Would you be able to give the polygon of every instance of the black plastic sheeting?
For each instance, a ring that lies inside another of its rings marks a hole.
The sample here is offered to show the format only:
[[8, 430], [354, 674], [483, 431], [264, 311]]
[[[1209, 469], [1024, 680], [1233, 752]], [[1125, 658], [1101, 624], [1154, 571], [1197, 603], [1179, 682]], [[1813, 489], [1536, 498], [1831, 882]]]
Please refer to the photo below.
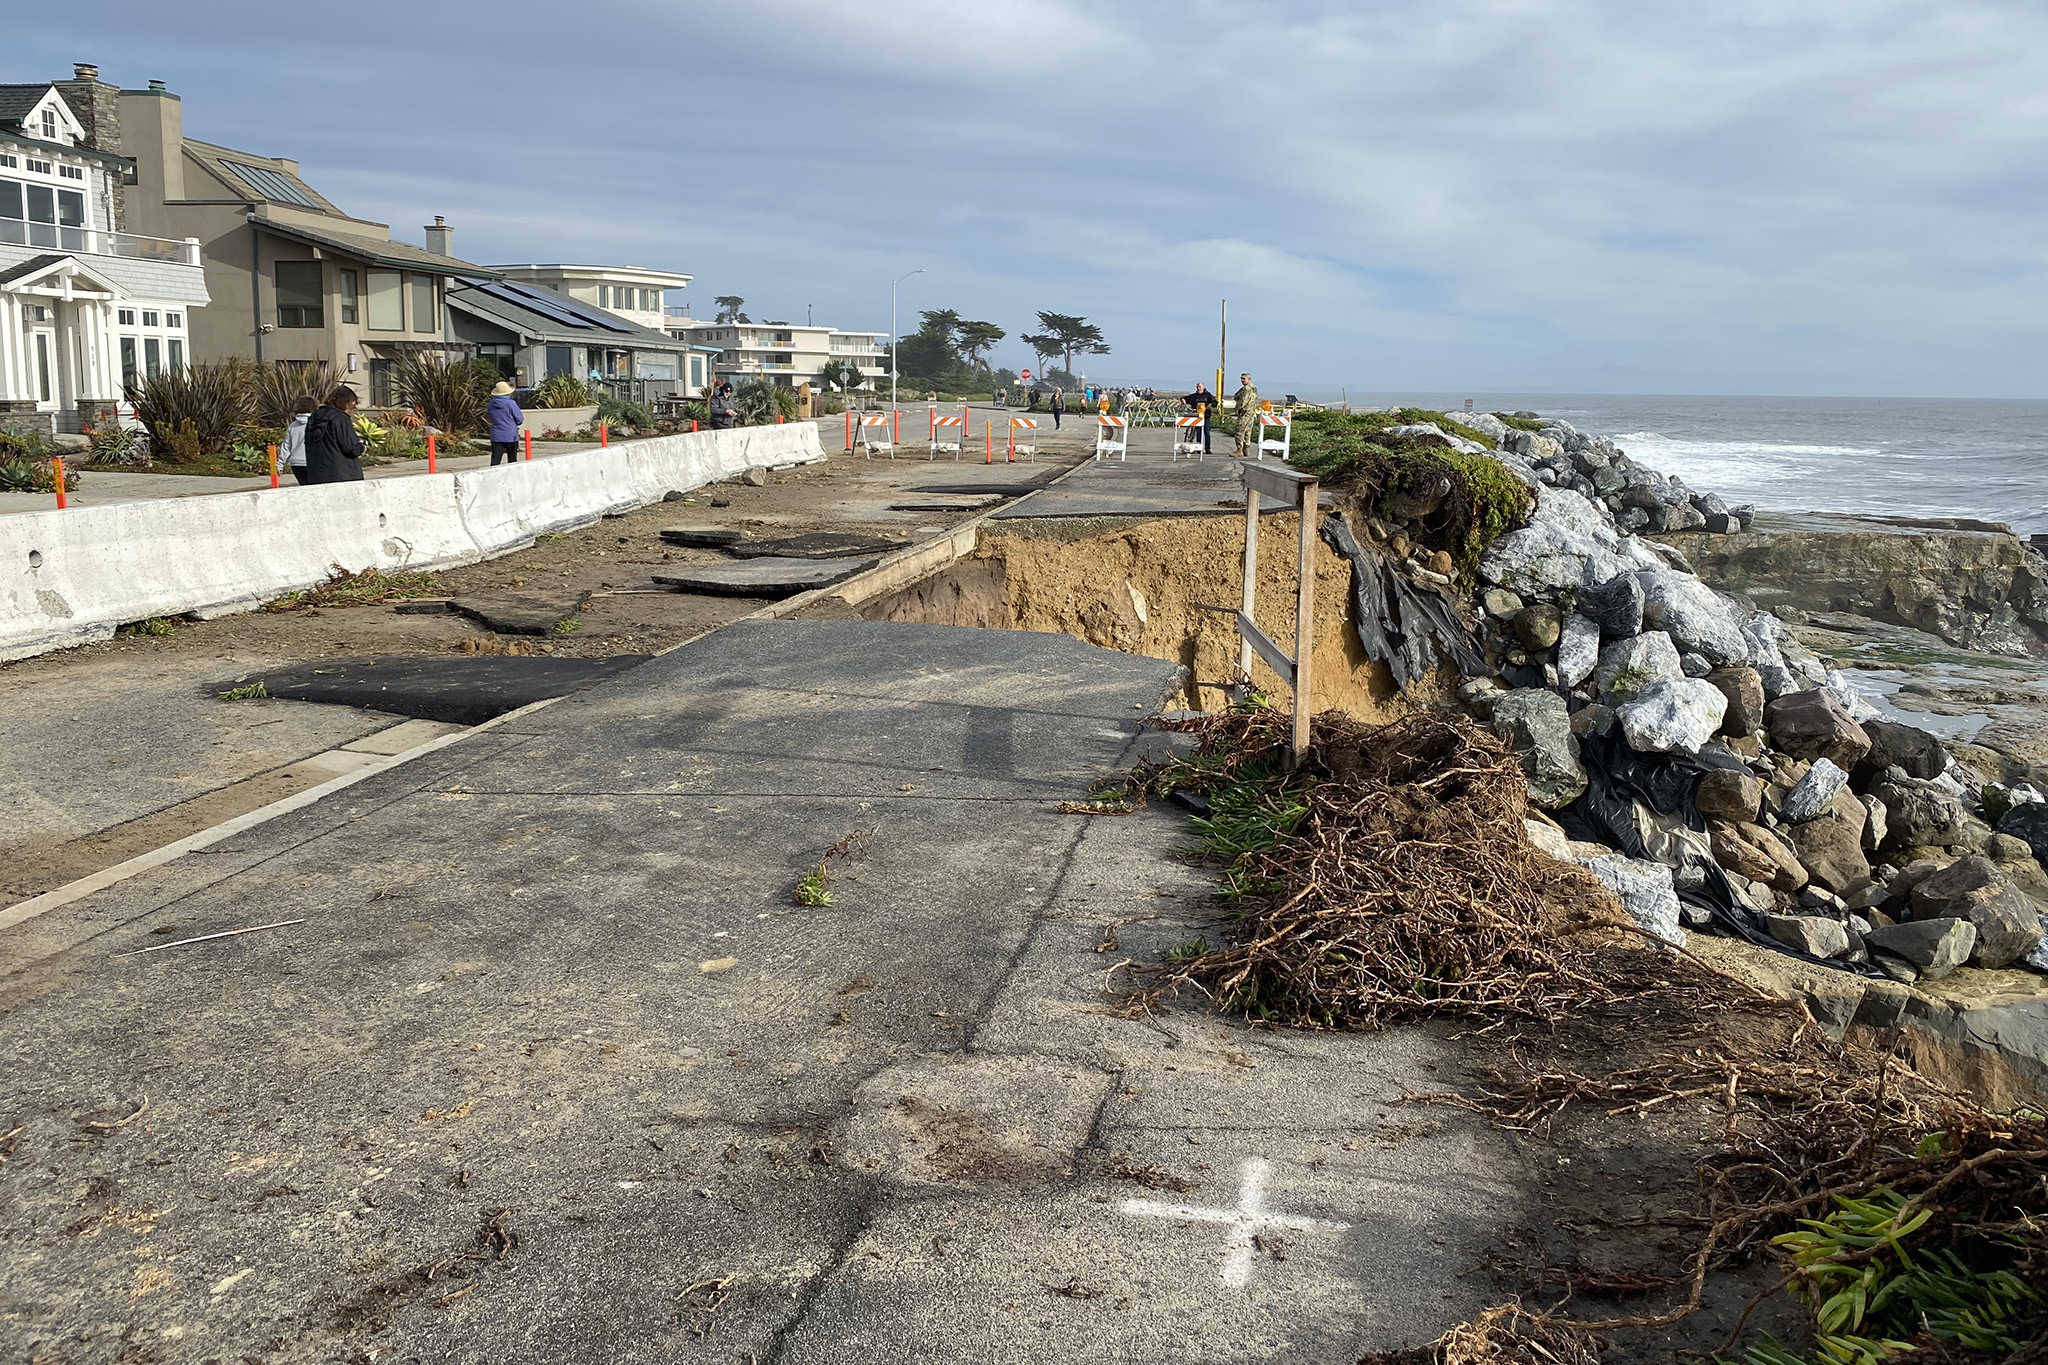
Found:
[[[1650, 857], [1636, 820], [1637, 801], [1659, 815], [1681, 817], [1689, 830], [1705, 831], [1705, 820], [1692, 799], [1701, 775], [1716, 767], [1748, 771], [1737, 756], [1714, 745], [1696, 755], [1641, 753], [1629, 748], [1617, 725], [1605, 735], [1587, 735], [1580, 739], [1580, 758], [1589, 782], [1583, 794], [1553, 817], [1575, 839], [1601, 843], [1639, 860]], [[1723, 870], [1709, 858], [1694, 855], [1686, 861], [1704, 872], [1704, 884], [1697, 890], [1677, 889], [1680, 901], [1710, 914], [1716, 930], [1819, 966], [1875, 977], [1884, 974], [1872, 965], [1812, 957], [1782, 943], [1759, 926], [1757, 913], [1738, 896]]]
[[1377, 553], [1359, 542], [1341, 513], [1332, 513], [1323, 519], [1322, 534], [1352, 565], [1353, 623], [1367, 657], [1387, 664], [1396, 682], [1404, 690], [1435, 667], [1440, 657], [1454, 664], [1466, 677], [1491, 676], [1492, 671], [1454, 604], [1440, 592], [1418, 589], [1399, 576]]

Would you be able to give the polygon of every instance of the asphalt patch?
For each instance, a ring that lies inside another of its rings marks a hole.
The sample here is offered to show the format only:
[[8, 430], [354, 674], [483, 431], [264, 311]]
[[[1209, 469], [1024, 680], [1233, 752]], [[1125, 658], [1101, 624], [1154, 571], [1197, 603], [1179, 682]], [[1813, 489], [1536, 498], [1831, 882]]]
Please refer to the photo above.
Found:
[[753, 541], [743, 541], [725, 546], [729, 554], [741, 559], [776, 557], [802, 559], [822, 559], [861, 555], [874, 556], [905, 548], [910, 542], [906, 540], [838, 532], [812, 532], [795, 536]]
[[735, 529], [678, 527], [666, 529], [658, 534], [664, 543], [687, 548], [726, 548], [740, 543], [744, 537], [743, 532]]
[[472, 726], [531, 703], [585, 689], [632, 669], [652, 655], [627, 655], [598, 659], [533, 656], [456, 656], [332, 659], [262, 676], [268, 697], [351, 706], [411, 717]]
[[772, 557], [698, 567], [677, 567], [670, 572], [651, 576], [655, 583], [701, 594], [767, 598], [782, 598], [840, 582], [877, 564], [879, 558], [841, 558], [820, 560]]
[[503, 593], [456, 598], [448, 604], [449, 609], [502, 634], [545, 636], [555, 633], [558, 624], [577, 615], [587, 603], [590, 593], [582, 592], [546, 594], [525, 594]]

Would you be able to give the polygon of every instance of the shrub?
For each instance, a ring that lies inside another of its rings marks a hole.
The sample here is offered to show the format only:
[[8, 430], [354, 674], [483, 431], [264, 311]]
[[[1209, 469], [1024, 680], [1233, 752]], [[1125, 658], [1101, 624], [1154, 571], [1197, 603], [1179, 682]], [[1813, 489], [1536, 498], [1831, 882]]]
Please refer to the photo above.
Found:
[[742, 380], [735, 388], [733, 399], [736, 414], [740, 425], [755, 425], [772, 424], [780, 410], [776, 384], [764, 378], [754, 377]]
[[614, 397], [606, 397], [598, 402], [594, 420], [604, 422], [612, 429], [631, 428], [635, 430], [651, 429], [655, 424], [655, 420], [648, 408], [643, 405]]
[[480, 372], [469, 358], [452, 358], [440, 352], [414, 350], [401, 355], [394, 374], [394, 387], [401, 402], [413, 409], [423, 422], [455, 437], [464, 438], [484, 425], [488, 390], [497, 377], [494, 369], [487, 368]]
[[300, 399], [311, 398], [316, 404], [324, 404], [328, 396], [341, 381], [340, 371], [329, 361], [285, 362], [257, 368], [250, 377], [249, 406], [251, 420], [265, 427], [281, 429], [288, 426]]
[[151, 463], [149, 444], [141, 431], [124, 427], [114, 421], [94, 428], [89, 437], [88, 464], [101, 468], [126, 468], [147, 469]]
[[557, 409], [587, 406], [594, 401], [589, 389], [583, 381], [570, 374], [556, 374], [548, 377], [533, 391], [530, 402], [533, 407], [543, 409]]
[[250, 395], [254, 365], [237, 360], [214, 365], [195, 365], [184, 371], [168, 371], [141, 379], [127, 388], [127, 398], [157, 449], [176, 461], [189, 462], [209, 454], [229, 451], [251, 417]]
[[[54, 493], [56, 485], [53, 462], [49, 457], [18, 456], [14, 457], [0, 457], [0, 492], [43, 493]], [[79, 475], [75, 469], [67, 467], [65, 474], [65, 487], [68, 492], [76, 489], [79, 483]]]

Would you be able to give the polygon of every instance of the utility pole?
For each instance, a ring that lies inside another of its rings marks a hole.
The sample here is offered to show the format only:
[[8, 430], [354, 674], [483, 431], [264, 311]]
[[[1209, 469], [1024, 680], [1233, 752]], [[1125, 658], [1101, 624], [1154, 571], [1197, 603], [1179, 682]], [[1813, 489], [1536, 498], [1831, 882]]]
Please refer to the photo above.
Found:
[[1217, 369], [1214, 393], [1219, 404], [1227, 370], [1227, 298], [1221, 301], [1219, 324], [1219, 361]]

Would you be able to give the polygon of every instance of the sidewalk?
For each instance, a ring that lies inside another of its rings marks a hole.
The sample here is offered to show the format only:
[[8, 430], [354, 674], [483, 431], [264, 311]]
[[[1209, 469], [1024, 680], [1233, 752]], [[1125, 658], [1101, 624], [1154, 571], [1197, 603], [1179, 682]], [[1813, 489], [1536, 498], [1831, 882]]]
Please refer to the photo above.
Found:
[[[1366, 1036], [1259, 1032], [1195, 1011], [1121, 1018], [1101, 991], [1105, 972], [1205, 931], [1213, 883], [1178, 857], [1186, 819], [1167, 806], [1119, 819], [1057, 814], [1056, 804], [1164, 738], [1138, 733], [1174, 666], [1042, 635], [877, 622], [754, 622], [732, 626], [576, 695], [0, 934], [0, 1092], [12, 1096], [14, 1234], [3, 1341], [22, 1357], [61, 1341], [175, 1341], [194, 1358], [308, 1360], [396, 1348], [419, 1359], [1004, 1362], [1355, 1359], [1359, 1350], [1425, 1341], [1487, 1301], [1483, 1277], [1462, 1277], [1500, 1227], [1531, 1217], [1527, 1162], [1491, 1131], [1398, 1100], [1449, 1079], [1458, 1046], [1425, 1029]], [[795, 907], [791, 888], [850, 835], [868, 852], [828, 866], [831, 906]], [[288, 927], [123, 958], [138, 948], [292, 918]]]

